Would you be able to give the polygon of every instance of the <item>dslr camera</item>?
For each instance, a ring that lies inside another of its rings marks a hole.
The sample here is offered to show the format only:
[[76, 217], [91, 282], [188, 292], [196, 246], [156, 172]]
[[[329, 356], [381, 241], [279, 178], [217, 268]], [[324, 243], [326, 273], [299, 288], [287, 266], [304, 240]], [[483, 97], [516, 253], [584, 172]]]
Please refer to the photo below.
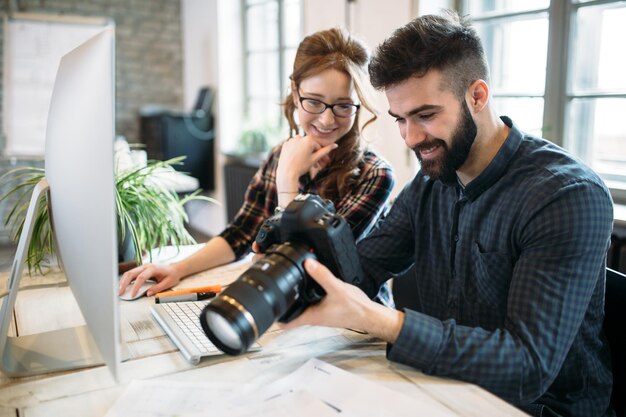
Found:
[[256, 238], [257, 243], [265, 254], [224, 291], [207, 305], [200, 314], [201, 326], [208, 337], [219, 349], [228, 354], [237, 355], [246, 352], [250, 345], [276, 321], [288, 322], [296, 318], [309, 306], [320, 301], [326, 293], [306, 272], [303, 265], [307, 258], [317, 259], [331, 270], [336, 277], [357, 286], [364, 277], [351, 229], [345, 220], [335, 213], [333, 203], [311, 194], [300, 194], [285, 209], [264, 222]]

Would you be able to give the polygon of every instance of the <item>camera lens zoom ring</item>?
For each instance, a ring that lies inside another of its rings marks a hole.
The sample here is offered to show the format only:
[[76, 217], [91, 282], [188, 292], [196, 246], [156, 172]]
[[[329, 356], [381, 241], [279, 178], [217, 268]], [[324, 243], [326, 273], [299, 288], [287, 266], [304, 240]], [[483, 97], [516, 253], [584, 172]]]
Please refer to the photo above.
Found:
[[253, 330], [255, 339], [259, 337], [259, 331], [256, 322], [248, 310], [240, 303], [235, 299], [229, 296], [224, 294], [222, 297], [223, 301], [227, 302], [240, 312], [241, 312], [246, 320], [250, 325]]

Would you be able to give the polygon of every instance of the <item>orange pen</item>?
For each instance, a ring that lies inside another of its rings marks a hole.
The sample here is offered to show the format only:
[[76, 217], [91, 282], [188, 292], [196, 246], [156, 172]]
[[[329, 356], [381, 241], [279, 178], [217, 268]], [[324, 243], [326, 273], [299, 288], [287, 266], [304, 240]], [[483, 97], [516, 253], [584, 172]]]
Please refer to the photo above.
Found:
[[181, 294], [200, 293], [211, 292], [218, 293], [222, 291], [222, 287], [220, 284], [206, 286], [190, 288], [183, 288], [178, 290], [166, 291], [155, 294], [156, 297], [177, 295]]

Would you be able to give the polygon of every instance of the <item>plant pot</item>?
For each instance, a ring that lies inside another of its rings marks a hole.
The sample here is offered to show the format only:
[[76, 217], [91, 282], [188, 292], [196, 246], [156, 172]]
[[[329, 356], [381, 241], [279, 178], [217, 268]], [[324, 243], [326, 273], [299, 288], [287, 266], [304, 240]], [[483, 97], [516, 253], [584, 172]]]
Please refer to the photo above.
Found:
[[123, 263], [133, 261], [135, 260], [136, 253], [135, 248], [129, 227], [126, 225], [126, 232], [124, 237], [122, 240], [121, 232], [118, 227], [118, 262]]

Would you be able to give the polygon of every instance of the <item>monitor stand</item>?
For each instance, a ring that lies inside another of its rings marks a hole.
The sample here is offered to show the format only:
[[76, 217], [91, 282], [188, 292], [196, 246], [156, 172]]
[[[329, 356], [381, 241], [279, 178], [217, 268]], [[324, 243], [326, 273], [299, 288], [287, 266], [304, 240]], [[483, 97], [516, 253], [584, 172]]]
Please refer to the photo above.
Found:
[[40, 333], [32, 335], [11, 337], [8, 333], [13, 316], [13, 311], [33, 230], [35, 214], [39, 205], [47, 194], [49, 188], [47, 180], [43, 179], [34, 188], [29, 205], [7, 286], [8, 292], [4, 298], [0, 312], [0, 367], [6, 376], [27, 376], [59, 371], [103, 365], [104, 362], [94, 341], [86, 326], [82, 326]]

